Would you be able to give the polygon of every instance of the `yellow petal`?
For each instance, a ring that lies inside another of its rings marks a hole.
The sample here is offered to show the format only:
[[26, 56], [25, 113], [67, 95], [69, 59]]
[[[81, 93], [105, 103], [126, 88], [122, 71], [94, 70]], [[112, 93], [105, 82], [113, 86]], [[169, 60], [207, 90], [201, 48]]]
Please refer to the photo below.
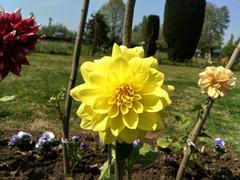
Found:
[[130, 57], [135, 57], [136, 56], [142, 58], [144, 57], [144, 51], [143, 47], [139, 46], [137, 47], [127, 49], [127, 53], [128, 53]]
[[152, 57], [144, 58], [144, 59], [149, 65], [149, 67], [156, 68], [158, 67], [158, 63], [157, 59], [151, 56]]
[[170, 93], [173, 91], [174, 91], [175, 87], [174, 89], [174, 86], [170, 85], [162, 85], [162, 87], [161, 88], [167, 92]]
[[89, 76], [93, 71], [94, 73], [95, 67], [94, 63], [90, 61], [85, 61], [87, 62], [84, 62], [81, 66], [80, 70], [83, 78], [85, 82], [89, 81]]
[[156, 88], [160, 88], [162, 85], [164, 80], [164, 76], [163, 73], [160, 72], [152, 68], [151, 69], [149, 72], [149, 74], [148, 79], [144, 85], [144, 88], [142, 88], [141, 93], [143, 94], [147, 94], [153, 92]]
[[86, 84], [81, 84], [83, 85], [80, 85], [74, 88], [70, 91], [70, 94], [75, 100], [84, 102], [85, 103], [91, 105], [89, 104], [93, 105], [98, 97], [107, 93], [102, 91], [99, 89], [94, 88], [96, 87], [91, 87]]
[[108, 114], [110, 118], [115, 118], [119, 113], [119, 107], [115, 104], [113, 104], [110, 108]]
[[152, 83], [155, 83], [160, 86], [163, 84], [164, 78], [164, 74], [161, 72], [153, 68], [150, 68], [150, 72], [148, 81]]
[[170, 104], [169, 101], [171, 100], [161, 97], [160, 97], [153, 95], [143, 95], [141, 100], [139, 101], [143, 104], [144, 108], [144, 111], [151, 112], [156, 112], [160, 111], [165, 107]]
[[[113, 78], [116, 79], [117, 77], [118, 84], [121, 83], [126, 82], [124, 81], [129, 80], [129, 76], [131, 73], [130, 71], [128, 61], [123, 58], [119, 56], [117, 57], [116, 57], [111, 65], [111, 74], [115, 75], [114, 76]], [[111, 75], [108, 75], [108, 79], [112, 79]], [[110, 80], [111, 83], [114, 80]], [[116, 81], [115, 79], [114, 81]]]
[[139, 121], [138, 128], [139, 128], [146, 131], [152, 131], [157, 129], [158, 121], [159, 119], [160, 121], [160, 116], [158, 112], [154, 113], [145, 112], [139, 115]]
[[217, 90], [214, 88], [210, 86], [207, 91], [207, 93], [210, 97], [217, 98], [218, 97]]
[[123, 130], [119, 135], [122, 140], [127, 143], [131, 144], [134, 140], [138, 138], [139, 134], [139, 130], [137, 129], [132, 130], [127, 128], [124, 128]]
[[138, 57], [135, 57], [129, 60], [129, 65], [134, 71], [135, 72], [141, 73], [144, 72], [149, 72], [150, 65], [145, 61], [142, 59]]
[[92, 126], [92, 130], [95, 131], [105, 131], [107, 128], [109, 123], [109, 119], [108, 116], [104, 115], [106, 116], [102, 115], [97, 121], [96, 119]]
[[120, 55], [121, 55], [122, 51], [119, 46], [118, 44], [114, 43], [112, 51], [112, 57], [116, 57]]
[[100, 138], [104, 144], [109, 144], [113, 142], [114, 140], [115, 142], [115, 137], [114, 137], [109, 129], [106, 131], [102, 131], [98, 132]]
[[111, 120], [109, 126], [111, 131], [113, 135], [117, 137], [119, 134], [124, 128], [125, 127], [123, 122], [122, 119], [121, 115], [120, 115], [112, 119]]
[[88, 106], [83, 103], [82, 103], [78, 109], [76, 114], [80, 117], [88, 120], [92, 120], [95, 115], [95, 114], [92, 110], [90, 106]]
[[137, 113], [142, 113], [144, 108], [143, 107], [142, 103], [138, 101], [133, 101], [132, 106], [133, 110]]
[[125, 105], [121, 105], [120, 108], [122, 114], [127, 114], [129, 111], [128, 107]]
[[127, 114], [123, 115], [123, 121], [124, 125], [130, 129], [136, 129], [138, 124], [138, 114], [133, 111], [134, 110], [129, 110], [129, 112]]
[[109, 102], [109, 97], [103, 97], [105, 96], [97, 98], [95, 102], [92, 107], [93, 111], [97, 112], [98, 113], [103, 114], [108, 113], [109, 109], [108, 100]]
[[88, 120], [84, 119], [82, 119], [80, 125], [80, 126], [82, 129], [91, 130], [92, 128], [92, 122]]

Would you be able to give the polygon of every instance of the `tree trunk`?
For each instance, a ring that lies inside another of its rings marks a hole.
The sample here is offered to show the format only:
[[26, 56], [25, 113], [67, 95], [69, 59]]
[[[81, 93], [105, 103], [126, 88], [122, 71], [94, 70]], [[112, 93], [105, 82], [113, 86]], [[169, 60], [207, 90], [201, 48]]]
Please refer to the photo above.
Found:
[[68, 148], [69, 128], [69, 122], [71, 111], [72, 102], [72, 98], [70, 96], [70, 91], [75, 85], [78, 71], [79, 63], [81, 48], [82, 39], [84, 31], [86, 20], [87, 15], [88, 11], [89, 3], [90, 0], [84, 0], [83, 2], [83, 6], [81, 11], [81, 15], [80, 24], [78, 30], [76, 39], [75, 44], [73, 57], [71, 73], [68, 85], [68, 89], [67, 91], [65, 104], [64, 115], [63, 134], [63, 153], [64, 173], [65, 175], [69, 174], [69, 165]]

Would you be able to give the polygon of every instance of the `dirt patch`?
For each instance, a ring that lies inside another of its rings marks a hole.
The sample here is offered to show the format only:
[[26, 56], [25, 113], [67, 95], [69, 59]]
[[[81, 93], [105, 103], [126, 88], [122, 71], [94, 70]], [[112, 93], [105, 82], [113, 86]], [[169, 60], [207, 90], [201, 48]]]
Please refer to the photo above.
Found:
[[[12, 150], [7, 147], [8, 139], [10, 135], [15, 134], [11, 132], [0, 133], [0, 179], [56, 179], [63, 179], [62, 158], [62, 153], [60, 148], [47, 153], [44, 153], [34, 149], [32, 151], [22, 152]], [[239, 155], [229, 150], [223, 155], [219, 157], [209, 149], [203, 154], [198, 154], [195, 161], [186, 170], [185, 179], [209, 179], [240, 180], [240, 162]], [[100, 144], [98, 138], [93, 134], [84, 134], [81, 141], [88, 145], [83, 151], [81, 163], [76, 168], [72, 168], [69, 179], [97, 179], [99, 176], [99, 169], [107, 159], [107, 154], [104, 150], [104, 146]], [[170, 151], [160, 151], [156, 160], [148, 166], [144, 166], [140, 164], [134, 165], [133, 175], [133, 179], [140, 180], [156, 179], [171, 180], [175, 178], [181, 158], [181, 154], [175, 154]], [[37, 137], [41, 134], [39, 133], [31, 133]], [[169, 157], [176, 159], [174, 160], [169, 160]]]

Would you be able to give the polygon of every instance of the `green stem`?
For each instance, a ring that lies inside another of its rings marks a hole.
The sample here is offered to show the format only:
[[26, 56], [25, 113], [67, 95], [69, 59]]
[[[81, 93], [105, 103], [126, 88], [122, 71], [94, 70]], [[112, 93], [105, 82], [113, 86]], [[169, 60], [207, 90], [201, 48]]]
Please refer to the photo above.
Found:
[[132, 163], [129, 157], [127, 161], [128, 165], [127, 167], [128, 169], [127, 168], [128, 173], [128, 180], [132, 180]]
[[116, 142], [116, 150], [115, 148], [116, 155], [115, 172], [115, 176], [114, 174], [115, 179], [113, 180], [123, 180], [124, 175], [125, 171], [126, 163], [126, 159], [128, 159], [131, 154], [133, 146], [132, 144], [128, 144], [124, 142], [122, 143], [120, 143]]
[[108, 147], [108, 174], [110, 178], [112, 175], [112, 144], [109, 144]]
[[122, 158], [121, 153], [121, 147], [120, 149], [121, 144], [117, 142], [116, 143], [116, 156], [115, 171], [115, 176], [114, 180], [123, 180], [124, 175], [125, 163], [125, 159]]

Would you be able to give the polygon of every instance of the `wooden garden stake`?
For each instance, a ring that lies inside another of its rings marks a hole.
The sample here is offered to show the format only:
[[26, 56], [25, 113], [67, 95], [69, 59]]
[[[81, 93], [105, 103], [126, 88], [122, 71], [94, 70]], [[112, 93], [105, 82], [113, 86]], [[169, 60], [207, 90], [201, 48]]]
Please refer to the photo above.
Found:
[[[187, 146], [185, 146], [184, 151], [184, 155], [178, 170], [176, 180], [182, 180], [183, 178], [183, 177], [187, 163], [195, 147], [195, 144], [200, 133], [208, 116], [214, 101], [211, 97], [208, 97], [204, 107], [204, 109], [200, 114], [196, 124], [187, 142]], [[226, 69], [231, 69], [235, 63], [236, 63], [240, 53], [240, 41], [239, 43], [235, 49], [227, 65], [226, 64]]]
[[123, 31], [123, 37], [122, 42], [123, 40], [123, 45], [127, 46], [128, 47], [132, 46], [131, 45], [131, 41], [132, 25], [134, 12], [135, 0], [128, 0], [125, 10], [124, 24]]
[[75, 42], [73, 57], [72, 63], [72, 67], [69, 81], [68, 86], [66, 97], [64, 113], [63, 133], [63, 138], [62, 142], [63, 146], [63, 157], [64, 173], [65, 175], [69, 174], [70, 170], [69, 165], [68, 148], [69, 128], [69, 122], [71, 111], [72, 102], [72, 98], [70, 96], [70, 91], [75, 85], [78, 71], [79, 63], [81, 48], [82, 41], [86, 20], [87, 15], [88, 11], [89, 3], [90, 0], [84, 0], [81, 12], [80, 24], [77, 32], [77, 36]]

